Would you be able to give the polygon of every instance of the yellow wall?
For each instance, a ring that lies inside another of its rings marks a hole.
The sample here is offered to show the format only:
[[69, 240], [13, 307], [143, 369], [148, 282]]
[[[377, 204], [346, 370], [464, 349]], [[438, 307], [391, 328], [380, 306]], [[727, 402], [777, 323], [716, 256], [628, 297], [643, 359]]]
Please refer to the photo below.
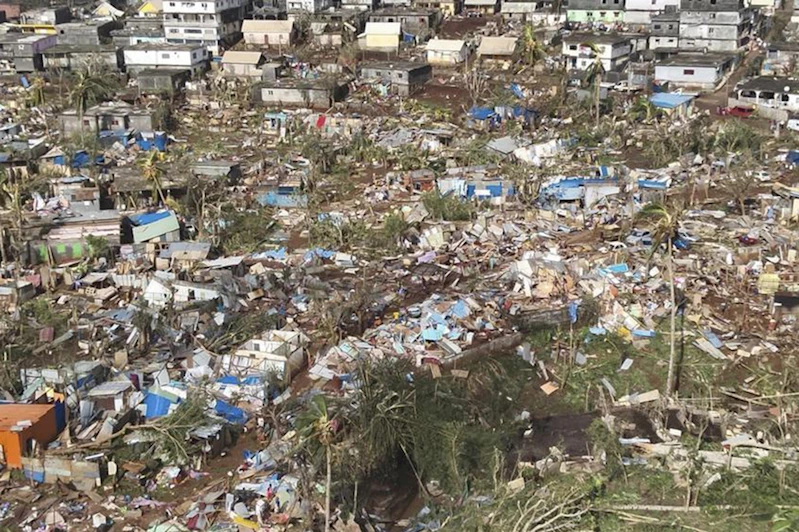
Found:
[[139, 8], [138, 12], [141, 14], [155, 14], [160, 13], [160, 10], [151, 3], [150, 2], [146, 2]]
[[366, 35], [366, 49], [397, 49], [399, 44], [399, 35]]

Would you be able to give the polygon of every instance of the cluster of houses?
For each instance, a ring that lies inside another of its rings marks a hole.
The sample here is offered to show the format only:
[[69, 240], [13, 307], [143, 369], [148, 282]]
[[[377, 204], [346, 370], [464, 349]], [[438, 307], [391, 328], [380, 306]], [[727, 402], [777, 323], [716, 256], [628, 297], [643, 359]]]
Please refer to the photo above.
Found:
[[[325, 107], [346, 97], [351, 80], [382, 83], [401, 95], [412, 94], [431, 78], [431, 68], [448, 68], [475, 60], [507, 66], [517, 59], [525, 46], [517, 23], [533, 24], [541, 41], [560, 40], [563, 62], [576, 79], [600, 62], [606, 82], [627, 81], [631, 86], [646, 87], [652, 84], [696, 90], [712, 90], [721, 85], [740, 60], [741, 53], [751, 48], [777, 6], [774, 0], [570, 0], [561, 5], [545, 0], [291, 0], [284, 3], [247, 0], [146, 0], [132, 7], [122, 0], [105, 0], [81, 11], [81, 19], [69, 7], [31, 7], [8, 0], [0, 5], [6, 21], [0, 36], [0, 68], [20, 73], [48, 70], [73, 70], [98, 59], [112, 69], [134, 77], [142, 94], [180, 91], [186, 83], [217, 67], [227, 76], [253, 83], [253, 101], [270, 105], [308, 105]], [[286, 59], [298, 46], [309, 44], [325, 50], [351, 46], [361, 53], [361, 60], [347, 72], [334, 68], [334, 76], [303, 76], [299, 79], [288, 72]], [[454, 38], [440, 38], [441, 24], [452, 17], [493, 17], [501, 15], [504, 25]], [[785, 68], [797, 53], [788, 43], [773, 43], [763, 66], [763, 75], [786, 75]], [[776, 107], [790, 107], [791, 98], [773, 100]], [[385, 60], [377, 61], [367, 54], [386, 54]], [[736, 96], [746, 102], [750, 92]]]

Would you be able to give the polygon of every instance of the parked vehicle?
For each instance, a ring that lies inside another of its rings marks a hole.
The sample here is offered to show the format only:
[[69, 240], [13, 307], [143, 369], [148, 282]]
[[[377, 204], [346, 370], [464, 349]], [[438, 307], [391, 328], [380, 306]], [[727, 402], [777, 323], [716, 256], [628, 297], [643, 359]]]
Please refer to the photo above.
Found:
[[752, 116], [754, 112], [754, 109], [740, 106], [736, 106], [732, 107], [720, 107], [717, 111], [719, 115], [728, 116], [732, 116], [740, 118], [748, 118]]

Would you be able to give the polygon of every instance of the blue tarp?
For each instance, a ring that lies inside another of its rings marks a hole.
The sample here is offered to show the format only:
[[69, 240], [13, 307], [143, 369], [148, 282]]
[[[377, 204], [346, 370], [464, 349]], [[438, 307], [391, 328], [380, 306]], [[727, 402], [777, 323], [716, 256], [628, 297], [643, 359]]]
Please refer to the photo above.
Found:
[[166, 151], [168, 139], [166, 132], [155, 132], [153, 133], [139, 134], [136, 139], [136, 143], [138, 147], [145, 151], [148, 151], [152, 149], [162, 152]]
[[477, 120], [486, 120], [494, 116], [495, 114], [494, 110], [490, 108], [484, 107], [478, 107], [476, 106], [471, 108], [469, 112], [471, 117]]
[[55, 401], [54, 403], [56, 419], [56, 426], [59, 433], [65, 428], [66, 424], [66, 407], [64, 401]]
[[84, 151], [78, 151], [73, 155], [72, 160], [72, 168], [78, 168], [89, 165], [90, 161], [90, 158], [88, 153]]
[[287, 208], [296, 207], [304, 207], [307, 203], [307, 196], [295, 194], [289, 195], [284, 195], [273, 192], [268, 192], [258, 197], [258, 201], [261, 205]]
[[336, 256], [336, 251], [327, 250], [320, 248], [316, 248], [306, 252], [304, 256], [304, 261], [307, 262], [313, 260], [314, 257], [319, 257], [325, 259], [331, 259]]
[[263, 383], [263, 378], [259, 376], [250, 376], [240, 379], [238, 377], [230, 375], [225, 375], [217, 379], [217, 383], [232, 385], [258, 385]]
[[792, 164], [799, 164], [799, 151], [795, 150], [792, 150], [787, 153], [786, 161]]
[[221, 400], [216, 400], [215, 409], [216, 413], [223, 417], [229, 422], [237, 424], [244, 424], [247, 420], [247, 416], [243, 410], [237, 407], [235, 407]]
[[519, 98], [523, 98], [525, 96], [524, 95], [523, 91], [519, 85], [514, 83], [510, 85], [510, 89], [511, 91], [515, 96]]
[[146, 407], [145, 414], [145, 419], [151, 419], [164, 416], [168, 414], [169, 410], [173, 403], [169, 398], [156, 394], [157, 393], [146, 392], [143, 403]]
[[284, 246], [276, 250], [269, 250], [255, 254], [254, 253], [253, 258], [258, 259], [264, 259], [283, 260], [287, 259], [287, 250]]
[[667, 109], [673, 109], [688, 104], [695, 96], [675, 93], [655, 93], [648, 98], [651, 104], [658, 108]]
[[133, 215], [129, 216], [129, 218], [134, 224], [138, 226], [147, 225], [169, 217], [173, 214], [171, 211], [166, 210], [152, 213], [145, 213]]

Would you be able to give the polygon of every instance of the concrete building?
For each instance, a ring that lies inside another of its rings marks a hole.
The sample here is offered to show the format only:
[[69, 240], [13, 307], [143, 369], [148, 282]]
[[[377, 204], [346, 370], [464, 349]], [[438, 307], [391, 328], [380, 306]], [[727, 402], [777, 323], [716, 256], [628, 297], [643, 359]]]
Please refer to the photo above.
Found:
[[533, 14], [545, 8], [545, 2], [542, 0], [501, 0], [500, 12], [503, 19], [510, 20], [517, 20], [525, 22], [533, 21]]
[[713, 90], [734, 67], [735, 56], [726, 54], [712, 54], [680, 53], [656, 63], [654, 77], [656, 81], [669, 83], [672, 87], [705, 90]]
[[0, 34], [0, 62], [4, 70], [24, 73], [43, 70], [44, 66], [42, 53], [57, 44], [57, 37], [53, 35], [40, 35], [17, 33]]
[[119, 102], [108, 102], [87, 109], [81, 117], [77, 110], [67, 110], [60, 114], [62, 132], [67, 135], [87, 131], [94, 131], [121, 130], [134, 129], [138, 131], [151, 131], [162, 128], [162, 124], [157, 123], [154, 112], [147, 109], [139, 109], [127, 104]]
[[518, 39], [514, 37], [492, 37], [484, 36], [481, 39], [477, 52], [478, 57], [484, 62], [501, 62], [508, 63], [512, 61], [516, 52], [518, 45]]
[[63, 45], [59, 44], [42, 52], [44, 69], [59, 68], [65, 70], [76, 70], [84, 67], [88, 64], [99, 61], [106, 65], [111, 71], [119, 71], [124, 63], [122, 51], [113, 45]]
[[262, 79], [263, 73], [262, 67], [267, 61], [262, 52], [256, 51], [251, 52], [245, 51], [226, 51], [222, 60], [222, 68], [227, 77]]
[[378, 0], [341, 0], [341, 8], [345, 10], [372, 11], [376, 9], [378, 4]]
[[426, 46], [426, 54], [428, 63], [435, 65], [456, 65], [465, 62], [468, 58], [470, 54], [470, 49], [466, 42], [462, 40], [440, 39], [436, 38], [429, 41]]
[[367, 22], [364, 34], [358, 38], [361, 49], [372, 51], [397, 52], [401, 37], [401, 26], [400, 22]]
[[[583, 71], [590, 69], [598, 57], [601, 62], [605, 72], [613, 72], [621, 70], [629, 60], [632, 49], [629, 37], [610, 34], [574, 33], [563, 39], [562, 48], [562, 53], [566, 60], [568, 68], [572, 70]], [[589, 44], [596, 46], [597, 52], [592, 49]]]
[[499, 0], [464, 0], [464, 8], [465, 12], [475, 15], [486, 16], [491, 16], [495, 14], [499, 11]]
[[297, 35], [295, 23], [293, 20], [244, 20], [242, 26], [242, 31], [245, 43], [249, 45], [263, 47], [283, 47], [292, 46], [295, 42]]
[[222, 50], [228, 48], [237, 42], [241, 35], [241, 27], [249, 0], [205, 0], [201, 2], [180, 0], [166, 0], [163, 2], [164, 28], [167, 42], [178, 44], [203, 44], [213, 55], [220, 55]]
[[680, 6], [680, 0], [625, 0], [624, 18], [624, 22], [631, 26], [645, 27], [650, 25], [654, 16], [666, 13], [676, 13]]
[[56, 7], [52, 8], [48, 7], [29, 10], [20, 13], [19, 17], [21, 26], [54, 26], [66, 23], [73, 19], [71, 11], [67, 6], [62, 7]]
[[680, 17], [679, 48], [685, 50], [720, 52], [736, 52], [744, 48], [750, 41], [754, 24], [754, 11], [745, 5], [745, 0], [681, 0]]
[[610, 23], [620, 23], [624, 21], [625, 0], [569, 0], [567, 10], [567, 21], [577, 23], [593, 23], [597, 22]]
[[431, 32], [439, 24], [439, 16], [437, 11], [433, 10], [417, 8], [384, 8], [371, 13], [368, 19], [370, 23], [390, 23], [399, 22], [403, 32], [415, 35], [423, 35]]
[[362, 64], [360, 68], [360, 79], [365, 82], [376, 82], [388, 84], [391, 92], [404, 96], [409, 96], [423, 89], [424, 84], [432, 78], [432, 68], [429, 64], [412, 62], [371, 62]]
[[443, 17], [449, 17], [457, 15], [461, 13], [463, 8], [463, 0], [417, 0], [414, 5], [417, 7], [427, 9], [434, 9], [439, 11]]
[[292, 18], [295, 16], [303, 14], [312, 14], [317, 13], [329, 7], [332, 7], [330, 0], [286, 0], [286, 7], [289, 17]]
[[747, 103], [757, 107], [761, 106], [793, 112], [799, 112], [799, 80], [783, 77], [758, 77], [742, 83], [735, 87], [734, 92], [739, 103]]
[[207, 71], [209, 64], [206, 47], [198, 44], [190, 45], [157, 44], [145, 43], [124, 48], [124, 61], [127, 71], [134, 74], [141, 70], [154, 68], [183, 69], [191, 70], [193, 76]]
[[158, 28], [151, 28], [127, 27], [120, 29], [111, 31], [112, 43], [117, 47], [122, 48], [143, 43], [158, 44], [163, 44], [167, 43], [162, 26]]
[[671, 49], [676, 50], [679, 45], [679, 36], [680, 14], [675, 11], [652, 16], [650, 27], [650, 34], [648, 40], [648, 48], [652, 50], [657, 49]]
[[139, 71], [136, 78], [139, 91], [142, 94], [171, 94], [179, 92], [184, 88], [185, 84], [191, 77], [191, 71], [184, 69], [176, 69], [161, 68], [157, 69], [147, 69]]
[[73, 22], [57, 25], [58, 44], [75, 45], [91, 45], [110, 44], [112, 41], [111, 32], [122, 27], [121, 23], [114, 20], [103, 20], [101, 21], [89, 21]]
[[293, 78], [286, 78], [270, 81], [265, 81], [256, 85], [253, 90], [253, 98], [256, 103], [276, 107], [292, 106], [328, 109], [335, 102], [343, 100], [348, 93], [348, 83], [334, 78], [308, 80]]
[[789, 42], [779, 42], [768, 45], [765, 57], [761, 67], [761, 74], [766, 75], [789, 76], [794, 75], [799, 69], [799, 43]]

